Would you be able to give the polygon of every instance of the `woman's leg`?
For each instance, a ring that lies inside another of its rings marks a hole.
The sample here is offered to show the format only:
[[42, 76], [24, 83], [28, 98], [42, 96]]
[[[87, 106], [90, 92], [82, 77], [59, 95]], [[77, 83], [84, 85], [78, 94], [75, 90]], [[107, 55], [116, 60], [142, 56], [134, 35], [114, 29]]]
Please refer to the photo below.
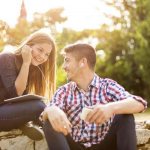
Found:
[[45, 108], [45, 104], [42, 101], [38, 100], [28, 100], [30, 101], [18, 102], [20, 103], [15, 103], [0, 105], [0, 131], [7, 131], [13, 129], [18, 128], [26, 123], [30, 121], [34, 121], [38, 120], [39, 116], [44, 109]]

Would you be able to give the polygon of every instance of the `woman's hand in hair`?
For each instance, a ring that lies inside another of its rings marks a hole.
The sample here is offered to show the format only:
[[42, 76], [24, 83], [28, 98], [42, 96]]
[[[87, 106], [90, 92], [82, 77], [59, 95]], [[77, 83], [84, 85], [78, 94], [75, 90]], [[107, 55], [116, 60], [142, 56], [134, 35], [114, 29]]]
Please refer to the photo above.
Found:
[[25, 44], [22, 48], [21, 55], [22, 53], [23, 64], [27, 64], [30, 65], [31, 64], [32, 54], [32, 48], [30, 46], [26, 45]]

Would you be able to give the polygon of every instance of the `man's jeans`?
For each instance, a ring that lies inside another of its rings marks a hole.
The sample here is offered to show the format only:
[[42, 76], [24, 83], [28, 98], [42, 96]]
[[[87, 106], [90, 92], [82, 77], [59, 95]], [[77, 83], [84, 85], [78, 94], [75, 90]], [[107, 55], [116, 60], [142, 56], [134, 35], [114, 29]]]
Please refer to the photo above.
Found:
[[93, 146], [89, 148], [85, 148], [81, 143], [77, 143], [73, 141], [73, 139], [68, 135], [69, 136], [65, 136], [61, 133], [54, 131], [52, 127], [48, 121], [46, 123], [45, 121], [44, 127], [43, 127], [46, 138], [48, 145], [49, 149], [52, 150], [94, 150], [136, 150], [136, 139], [135, 126], [134, 119], [133, 115], [116, 115], [113, 122], [111, 127], [108, 133], [104, 139], [100, 144], [92, 145]]
[[39, 116], [44, 109], [45, 108], [45, 104], [42, 101], [38, 100], [28, 100], [30, 101], [19, 102], [15, 103], [7, 104], [0, 105], [0, 131], [8, 131], [12, 129], [15, 129], [20, 127], [26, 123], [30, 121], [37, 121], [39, 117]]

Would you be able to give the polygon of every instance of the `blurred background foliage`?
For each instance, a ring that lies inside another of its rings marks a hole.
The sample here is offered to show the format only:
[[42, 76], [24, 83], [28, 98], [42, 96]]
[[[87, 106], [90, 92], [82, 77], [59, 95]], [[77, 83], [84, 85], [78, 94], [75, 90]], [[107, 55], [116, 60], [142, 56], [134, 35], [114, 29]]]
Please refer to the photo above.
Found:
[[80, 31], [76, 31], [68, 28], [63, 28], [62, 31], [57, 31], [57, 26], [63, 24], [67, 19], [66, 17], [62, 17], [63, 8], [55, 8], [48, 11], [42, 14], [40, 13], [35, 13], [33, 21], [29, 22], [23, 18], [19, 18], [17, 23], [15, 27], [10, 27], [7, 23], [0, 19], [0, 50], [2, 50], [9, 45], [14, 46], [18, 45], [26, 36], [35, 31], [41, 28], [49, 28], [56, 42], [57, 46], [58, 53], [57, 58], [57, 87], [67, 82], [65, 76], [65, 74], [61, 67], [63, 62], [63, 57], [59, 54], [61, 49], [68, 44], [73, 43], [79, 41], [88, 43], [92, 45], [96, 48], [97, 52], [97, 62], [95, 70], [97, 74], [101, 77], [106, 77], [111, 78], [115, 80], [122, 85], [129, 91], [134, 94], [141, 96], [146, 99], [150, 102], [149, 94], [150, 90], [150, 29], [150, 0], [113, 0], [106, 5], [113, 7], [118, 11], [120, 15], [116, 17], [112, 15], [106, 16], [111, 19], [112, 23], [111, 25], [102, 24], [98, 29], [88, 29]]

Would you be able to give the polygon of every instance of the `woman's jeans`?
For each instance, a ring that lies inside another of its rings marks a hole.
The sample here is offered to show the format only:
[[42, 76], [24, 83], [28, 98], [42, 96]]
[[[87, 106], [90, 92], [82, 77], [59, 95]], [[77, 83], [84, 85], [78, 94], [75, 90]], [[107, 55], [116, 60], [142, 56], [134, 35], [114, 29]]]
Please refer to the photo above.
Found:
[[42, 101], [38, 100], [28, 100], [30, 101], [16, 102], [17, 103], [4, 104], [0, 105], [0, 131], [9, 131], [9, 130], [18, 128], [30, 121], [38, 121], [39, 116], [44, 109], [45, 108], [45, 104]]
[[48, 146], [50, 150], [136, 150], [136, 139], [135, 126], [134, 119], [133, 115], [116, 115], [114, 119], [110, 129], [103, 141], [102, 141], [98, 144], [93, 145], [89, 148], [85, 148], [83, 144], [81, 143], [74, 142], [70, 135], [65, 136], [61, 133], [54, 131], [51, 125], [48, 121], [46, 122], [45, 123], [44, 128], [43, 126], [44, 131]]

